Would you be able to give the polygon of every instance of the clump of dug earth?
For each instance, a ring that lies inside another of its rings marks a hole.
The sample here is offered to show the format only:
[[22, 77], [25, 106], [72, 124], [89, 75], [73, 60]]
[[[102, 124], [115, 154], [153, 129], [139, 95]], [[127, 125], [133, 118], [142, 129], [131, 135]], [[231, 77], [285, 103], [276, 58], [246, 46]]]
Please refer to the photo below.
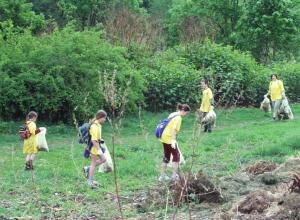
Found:
[[137, 205], [138, 211], [142, 212], [146, 212], [149, 207], [165, 207], [167, 203], [170, 206], [177, 206], [183, 203], [188, 203], [192, 202], [197, 203], [205, 202], [216, 203], [220, 203], [224, 200], [219, 190], [212, 182], [209, 177], [201, 172], [196, 173], [198, 174], [188, 173], [184, 173], [180, 175], [180, 180], [176, 182], [160, 183], [148, 189], [148, 191], [142, 200]]
[[[213, 220], [246, 220], [250, 219], [261, 220], [284, 220], [289, 219], [296, 220], [300, 220], [300, 193], [298, 189], [300, 189], [300, 175], [296, 172], [300, 170], [300, 158], [291, 158], [285, 163], [276, 168], [275, 165], [270, 162], [263, 161], [259, 161], [244, 170], [251, 175], [255, 175], [254, 179], [249, 177], [249, 181], [239, 187], [248, 187], [249, 193], [240, 196], [236, 196], [234, 200], [231, 201], [231, 207], [228, 211], [216, 213]], [[276, 180], [273, 185], [265, 181], [266, 176]]]

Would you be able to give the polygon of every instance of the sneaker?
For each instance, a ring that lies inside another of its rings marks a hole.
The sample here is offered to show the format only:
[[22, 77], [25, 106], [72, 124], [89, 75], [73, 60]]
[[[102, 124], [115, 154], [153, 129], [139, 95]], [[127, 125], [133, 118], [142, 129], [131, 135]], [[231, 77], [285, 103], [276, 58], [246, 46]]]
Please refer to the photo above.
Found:
[[167, 175], [163, 174], [164, 175], [160, 175], [160, 177], [158, 179], [159, 182], [165, 182], [170, 180], [170, 179]]
[[89, 166], [85, 166], [83, 169], [84, 175], [87, 179], [89, 175]]
[[33, 170], [34, 170], [33, 163], [33, 161], [31, 160], [29, 161], [30, 169]]
[[87, 182], [89, 187], [93, 188], [91, 189], [96, 189], [100, 187], [100, 184], [96, 181], [92, 181], [88, 180]]
[[25, 165], [25, 169], [23, 170], [31, 170], [32, 167], [31, 166], [29, 162], [26, 162]]
[[178, 174], [173, 174], [172, 177], [172, 181], [177, 182], [181, 179], [180, 178]]

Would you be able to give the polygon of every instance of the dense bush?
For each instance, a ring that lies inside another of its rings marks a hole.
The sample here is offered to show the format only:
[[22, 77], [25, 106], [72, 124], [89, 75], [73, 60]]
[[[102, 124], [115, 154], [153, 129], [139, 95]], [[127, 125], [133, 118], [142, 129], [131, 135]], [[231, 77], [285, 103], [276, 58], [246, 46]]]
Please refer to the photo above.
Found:
[[293, 102], [300, 102], [300, 64], [298, 63], [293, 64], [285, 63], [281, 63], [283, 64], [279, 64], [275, 65], [273, 69], [278, 73], [278, 77], [283, 80], [284, 85], [288, 98]]
[[251, 86], [251, 88], [255, 94], [254, 99], [255, 103], [257, 104], [263, 99], [263, 95], [266, 94], [269, 88], [269, 84], [271, 80], [271, 75], [274, 71], [278, 76], [279, 79], [283, 81], [286, 93], [287, 96], [290, 102], [300, 102], [300, 64], [294, 63], [278, 63], [270, 66], [266, 67], [261, 66], [260, 69]]
[[[115, 69], [117, 72], [117, 81], [120, 88], [125, 87], [130, 75], [132, 75], [132, 82], [129, 91], [128, 105], [131, 109], [143, 100], [142, 92], [143, 86], [143, 81], [138, 71], [133, 70], [126, 58], [126, 49], [121, 47], [114, 47], [101, 38], [101, 33], [93, 31], [75, 32], [70, 27], [64, 30], [55, 32], [53, 35], [47, 35], [37, 38], [27, 34], [20, 35], [10, 39], [4, 44], [0, 46], [1, 51], [0, 70], [1, 79], [0, 82], [0, 116], [7, 119], [12, 118], [23, 118], [29, 110], [35, 110], [39, 112], [43, 118], [53, 121], [63, 120], [68, 121], [72, 120], [72, 113], [76, 107], [76, 115], [80, 118], [89, 116], [98, 109], [106, 106], [102, 93], [99, 89], [99, 75], [104, 74], [111, 74]], [[87, 96], [86, 103], [83, 102]]]
[[279, 64], [272, 67], [266, 67], [258, 64], [250, 55], [242, 53], [229, 46], [224, 46], [207, 41], [201, 44], [191, 44], [184, 47], [175, 47], [164, 52], [157, 53], [151, 57], [146, 56], [144, 60], [139, 62], [139, 67], [143, 66], [142, 71], [147, 83], [147, 91], [145, 94], [146, 103], [150, 110], [168, 109], [174, 106], [178, 102], [185, 102], [194, 106], [199, 104], [201, 96], [201, 92], [199, 87], [199, 83], [203, 78], [207, 78], [213, 91], [216, 104], [221, 107], [244, 106], [258, 106], [263, 99], [263, 95], [267, 93], [270, 80], [271, 71], [277, 71], [280, 77], [284, 82], [288, 96], [292, 102], [297, 102], [300, 98], [299, 84], [300, 80], [299, 68], [299, 64]]
[[158, 53], [148, 60], [148, 62], [141, 71], [144, 75], [147, 86], [147, 90], [145, 94], [145, 98], [148, 110], [152, 110], [157, 111], [165, 109], [170, 109], [175, 107], [177, 103], [187, 103], [193, 106], [197, 105], [200, 101], [200, 91], [199, 84], [201, 77], [201, 72], [194, 69], [193, 65], [188, 65], [185, 59], [177, 55], [182, 48], [172, 49], [165, 52]]
[[255, 61], [251, 56], [232, 49], [232, 47], [219, 45], [207, 41], [202, 44], [192, 44], [188, 46], [185, 52], [185, 56], [188, 63], [194, 65], [197, 70], [203, 70], [205, 78], [209, 79], [212, 88], [215, 96], [216, 103], [221, 106], [244, 105], [251, 105], [256, 102], [256, 89], [252, 87], [255, 84], [256, 78], [260, 76], [259, 67]]
[[268, 89], [271, 71], [276, 71], [284, 83], [288, 96], [292, 102], [300, 102], [300, 64], [277, 64], [270, 67], [265, 67], [257, 64], [251, 56], [232, 49], [232, 47], [215, 44], [208, 41], [201, 44], [192, 44], [154, 53], [137, 45], [132, 45], [128, 48], [113, 46], [102, 38], [102, 33], [93, 30], [78, 32], [69, 27], [61, 31], [56, 31], [51, 35], [46, 35], [35, 37], [26, 32], [20, 35], [12, 33], [8, 39], [4, 40], [0, 37], [0, 117], [4, 119], [23, 119], [28, 111], [35, 110], [39, 112], [42, 118], [51, 121], [71, 121], [74, 111], [79, 119], [89, 117], [99, 108], [109, 109], [99, 85], [103, 83], [100, 76], [110, 76], [116, 70], [118, 91], [123, 91], [127, 86], [128, 79], [133, 78], [129, 88], [128, 106], [127, 110], [134, 110], [140, 103], [145, 103], [148, 110], [155, 111], [173, 109], [178, 102], [187, 103], [194, 107], [198, 107], [201, 100], [200, 82], [204, 77], [209, 79], [217, 105], [228, 107], [237, 105], [241, 106], [256, 105], [261, 101]]

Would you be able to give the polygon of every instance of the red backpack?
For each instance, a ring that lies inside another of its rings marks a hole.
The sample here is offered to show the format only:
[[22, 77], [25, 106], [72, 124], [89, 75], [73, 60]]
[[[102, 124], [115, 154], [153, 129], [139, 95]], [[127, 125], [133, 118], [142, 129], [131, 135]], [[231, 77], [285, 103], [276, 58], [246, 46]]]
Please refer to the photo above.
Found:
[[30, 122], [28, 123], [24, 122], [26, 123], [18, 128], [20, 128], [19, 131], [19, 135], [21, 140], [23, 140], [28, 139], [31, 135], [29, 130], [28, 125]]

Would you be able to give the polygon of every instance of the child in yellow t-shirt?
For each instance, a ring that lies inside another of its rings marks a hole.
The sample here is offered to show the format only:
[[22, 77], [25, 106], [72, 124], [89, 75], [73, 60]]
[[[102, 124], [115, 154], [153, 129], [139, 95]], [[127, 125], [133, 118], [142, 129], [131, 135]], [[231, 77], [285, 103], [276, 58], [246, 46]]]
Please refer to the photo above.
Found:
[[169, 118], [173, 117], [169, 122], [165, 128], [160, 139], [163, 145], [164, 150], [164, 154], [163, 161], [161, 167], [161, 174], [159, 178], [159, 181], [165, 181], [169, 179], [169, 178], [165, 173], [167, 168], [167, 164], [169, 163], [171, 155], [172, 153], [173, 159], [173, 170], [172, 179], [175, 181], [179, 180], [179, 176], [178, 173], [179, 169], [180, 153], [178, 149], [176, 138], [177, 133], [180, 131], [181, 124], [182, 120], [182, 116], [184, 116], [188, 114], [190, 110], [190, 107], [186, 104], [178, 104], [177, 108], [178, 110], [179, 111], [169, 114]]
[[269, 85], [269, 89], [267, 94], [264, 95], [264, 97], [266, 97], [270, 94], [273, 108], [273, 117], [274, 121], [277, 117], [278, 119], [278, 113], [282, 100], [282, 99], [286, 98], [285, 96], [285, 92], [284, 88], [283, 83], [280, 79], [279, 81], [278, 78], [276, 74], [274, 72], [271, 76], [271, 80], [272, 79]]
[[38, 150], [37, 145], [37, 138], [36, 134], [40, 132], [40, 131], [37, 127], [35, 122], [36, 122], [38, 115], [36, 112], [32, 111], [30, 112], [29, 112], [26, 118], [26, 125], [27, 129], [29, 132], [29, 137], [26, 139], [24, 139], [23, 149], [23, 153], [27, 155], [26, 156], [25, 170], [33, 170], [33, 161]]
[[[210, 88], [209, 87], [209, 83], [206, 79], [201, 82], [201, 87], [203, 91], [202, 92], [202, 100], [200, 108], [200, 119], [205, 117], [211, 109], [211, 107], [213, 103], [213, 94]], [[212, 130], [212, 125], [209, 123], [205, 123], [204, 126], [204, 132], [211, 132]]]
[[107, 113], [103, 110], [99, 110], [96, 114], [96, 118], [92, 120], [89, 132], [91, 136], [91, 140], [93, 145], [90, 152], [90, 156], [91, 162], [90, 166], [88, 166], [84, 167], [84, 172], [86, 176], [88, 179], [88, 184], [91, 188], [95, 188], [100, 185], [95, 181], [94, 180], [94, 174], [96, 166], [97, 166], [107, 161], [105, 157], [104, 152], [102, 152], [100, 145], [100, 141], [102, 137], [102, 124], [106, 121]]

